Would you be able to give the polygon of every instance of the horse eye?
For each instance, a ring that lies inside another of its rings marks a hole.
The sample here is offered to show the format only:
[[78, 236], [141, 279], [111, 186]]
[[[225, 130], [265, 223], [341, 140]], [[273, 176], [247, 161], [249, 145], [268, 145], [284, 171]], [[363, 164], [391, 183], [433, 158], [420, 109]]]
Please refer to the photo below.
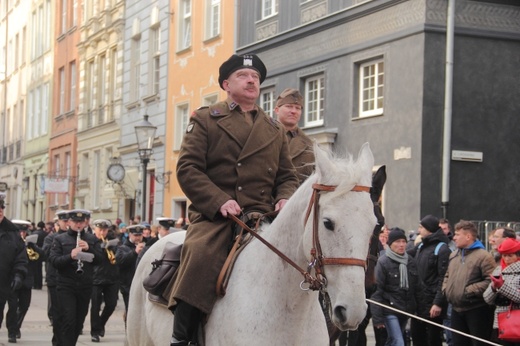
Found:
[[324, 218], [323, 223], [326, 228], [327, 229], [332, 231], [332, 229], [333, 231], [335, 226], [333, 221], [327, 218]]

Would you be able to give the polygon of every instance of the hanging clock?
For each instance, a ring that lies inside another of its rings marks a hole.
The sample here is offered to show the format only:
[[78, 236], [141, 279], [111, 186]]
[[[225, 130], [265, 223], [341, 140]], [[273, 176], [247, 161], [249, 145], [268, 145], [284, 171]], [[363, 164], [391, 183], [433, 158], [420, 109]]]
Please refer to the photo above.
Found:
[[111, 180], [115, 182], [120, 182], [124, 179], [125, 175], [125, 170], [124, 166], [118, 163], [114, 164], [110, 164], [107, 170], [107, 177]]

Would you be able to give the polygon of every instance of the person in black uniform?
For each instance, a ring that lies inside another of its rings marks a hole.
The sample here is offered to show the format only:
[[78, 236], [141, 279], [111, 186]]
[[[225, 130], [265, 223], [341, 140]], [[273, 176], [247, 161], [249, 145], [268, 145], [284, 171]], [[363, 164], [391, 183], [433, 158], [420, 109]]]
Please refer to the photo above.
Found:
[[[35, 289], [42, 290], [43, 281], [42, 268], [44, 259], [42, 255], [42, 257], [37, 259], [35, 263], [30, 263], [29, 269], [32, 273], [34, 278], [33, 287]], [[41, 250], [43, 247], [44, 238], [48, 235], [45, 229], [47, 227], [43, 221], [39, 221], [37, 225], [37, 229], [32, 234], [38, 235], [38, 240], [37, 238], [36, 244]]]
[[[105, 333], [105, 325], [117, 306], [119, 287], [119, 269], [115, 257], [116, 245], [110, 245], [109, 241], [115, 238], [109, 239], [107, 234], [111, 225], [110, 221], [103, 219], [98, 219], [93, 222], [94, 227], [93, 231], [95, 236], [101, 241], [102, 259], [100, 263], [94, 267], [94, 275], [92, 295], [92, 302], [90, 311], [91, 339], [92, 342], [100, 342], [100, 337], [104, 337]], [[104, 302], [104, 307], [101, 312], [101, 306]]]
[[[6, 195], [0, 192], [0, 251], [2, 258], [0, 262], [0, 305], [2, 313], [6, 302], [11, 297], [13, 292], [19, 290], [22, 286], [28, 271], [27, 267], [28, 259], [25, 245], [19, 234], [18, 228], [9, 220], [4, 216], [5, 204], [5, 199]], [[16, 313], [12, 313], [6, 316], [9, 325], [16, 325]], [[8, 341], [16, 343], [16, 335], [8, 330]], [[3, 312], [0, 316], [0, 325], [1, 325], [3, 317]]]
[[61, 312], [60, 341], [63, 346], [74, 346], [81, 332], [85, 318], [87, 314], [92, 291], [94, 265], [101, 262], [101, 251], [99, 240], [93, 235], [85, 232], [90, 212], [86, 210], [70, 210], [69, 215], [69, 229], [64, 233], [56, 236], [53, 241], [49, 259], [57, 271], [57, 283], [56, 290], [59, 297], [57, 307]]
[[46, 259], [46, 279], [48, 294], [48, 315], [53, 329], [52, 346], [60, 346], [63, 344], [59, 340], [61, 333], [59, 329], [61, 325], [60, 315], [61, 311], [57, 308], [58, 304], [58, 297], [56, 288], [57, 282], [57, 271], [49, 260], [51, 250], [54, 238], [59, 235], [67, 232], [68, 228], [69, 210], [58, 210], [55, 215], [57, 227], [56, 231], [49, 234], [44, 240], [43, 248]]
[[120, 289], [125, 305], [125, 324], [126, 322], [126, 314], [128, 311], [128, 305], [130, 288], [135, 272], [138, 256], [146, 244], [143, 240], [143, 231], [144, 227], [141, 225], [132, 225], [127, 227], [129, 238], [118, 248], [116, 255], [116, 262], [119, 266], [120, 272]]
[[9, 338], [11, 343], [12, 336], [15, 335], [15, 340], [21, 338], [21, 328], [23, 321], [31, 303], [32, 291], [34, 281], [36, 272], [36, 267], [41, 265], [40, 259], [44, 257], [44, 251], [36, 243], [26, 240], [29, 227], [31, 223], [24, 220], [11, 220], [18, 227], [21, 238], [25, 241], [28, 255], [28, 272], [20, 289], [13, 291], [8, 300], [8, 315], [14, 315], [17, 319], [11, 318], [6, 319]]

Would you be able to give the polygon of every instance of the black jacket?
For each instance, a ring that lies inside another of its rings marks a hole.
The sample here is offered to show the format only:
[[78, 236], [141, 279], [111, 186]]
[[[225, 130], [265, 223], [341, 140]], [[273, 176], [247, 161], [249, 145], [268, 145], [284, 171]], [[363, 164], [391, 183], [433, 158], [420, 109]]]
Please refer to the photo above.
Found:
[[7, 300], [7, 299], [11, 292], [11, 283], [15, 275], [20, 276], [21, 280], [24, 280], [27, 274], [28, 268], [27, 269], [28, 261], [27, 254], [24, 242], [21, 237], [18, 229], [11, 221], [4, 217], [0, 225], [0, 254], [1, 258], [0, 263], [0, 299]]
[[93, 263], [83, 262], [83, 274], [77, 273], [78, 265], [78, 261], [73, 259], [70, 254], [72, 250], [77, 244], [77, 232], [69, 229], [67, 232], [55, 236], [50, 253], [49, 261], [57, 269], [57, 286], [78, 286], [83, 287], [88, 286], [92, 286], [93, 280], [93, 270], [94, 266], [101, 261], [101, 251], [99, 241], [94, 235], [81, 231], [81, 239], [87, 241], [89, 248], [88, 252], [94, 254]]
[[121, 289], [129, 292], [130, 287], [135, 273], [138, 255], [135, 250], [136, 245], [127, 239], [118, 249], [116, 255], [116, 261], [119, 266], [120, 272], [120, 281]]
[[[422, 292], [422, 299], [418, 302], [417, 311], [419, 316], [425, 318], [429, 318], [429, 312], [432, 305], [436, 305], [442, 307], [441, 318], [446, 314], [447, 302], [442, 293], [442, 285], [449, 262], [449, 258], [451, 251], [448, 246], [449, 238], [443, 232], [440, 227], [436, 232], [422, 239], [422, 245], [420, 244], [412, 251], [408, 253], [415, 256], [420, 281], [420, 285]], [[435, 249], [441, 242], [446, 244], [440, 247], [436, 256]]]
[[[101, 262], [94, 266], [94, 276], [93, 285], [107, 285], [119, 282], [119, 267], [117, 263], [117, 258], [115, 264], [111, 264], [106, 249], [101, 249]], [[118, 247], [112, 246], [108, 249], [116, 254]]]
[[[415, 313], [416, 309], [416, 301], [420, 300], [420, 291], [418, 288], [419, 282], [416, 264], [414, 258], [409, 256], [407, 265], [408, 279], [408, 289], [400, 288], [400, 282], [399, 263], [387, 257], [384, 251], [376, 265], [376, 291], [371, 297], [371, 299], [378, 302], [396, 309], [410, 313]], [[372, 313], [374, 325], [383, 324], [385, 315], [396, 315], [398, 313], [374, 304], [370, 304], [370, 308]]]
[[57, 271], [52, 264], [49, 259], [52, 246], [54, 238], [58, 235], [66, 232], [66, 230], [61, 230], [61, 228], [58, 232], [50, 234], [44, 238], [43, 252], [46, 259], [46, 265], [45, 269], [46, 275], [46, 280], [47, 286], [52, 286], [50, 287], [56, 286], [57, 282]]

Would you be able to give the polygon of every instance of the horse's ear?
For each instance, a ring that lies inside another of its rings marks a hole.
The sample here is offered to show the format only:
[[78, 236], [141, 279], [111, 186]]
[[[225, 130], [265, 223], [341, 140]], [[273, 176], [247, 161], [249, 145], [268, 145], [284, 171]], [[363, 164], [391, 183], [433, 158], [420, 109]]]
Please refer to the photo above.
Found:
[[[374, 163], [374, 158], [368, 142], [367, 142], [362, 145], [362, 146], [359, 152], [357, 161], [363, 171], [364, 172], [369, 173], [368, 177], [369, 176], [370, 178], [372, 174], [372, 170]], [[368, 184], [370, 182], [363, 182], [364, 184]]]
[[372, 201], [376, 202], [379, 201], [383, 188], [387, 178], [386, 171], [386, 165], [382, 165], [376, 172], [373, 176], [372, 181], [372, 186], [370, 192]]
[[315, 170], [318, 177], [322, 177], [327, 175], [327, 174], [331, 175], [335, 172], [336, 168], [331, 161], [329, 152], [323, 149], [318, 145], [315, 140], [313, 151], [314, 149], [315, 161]]

